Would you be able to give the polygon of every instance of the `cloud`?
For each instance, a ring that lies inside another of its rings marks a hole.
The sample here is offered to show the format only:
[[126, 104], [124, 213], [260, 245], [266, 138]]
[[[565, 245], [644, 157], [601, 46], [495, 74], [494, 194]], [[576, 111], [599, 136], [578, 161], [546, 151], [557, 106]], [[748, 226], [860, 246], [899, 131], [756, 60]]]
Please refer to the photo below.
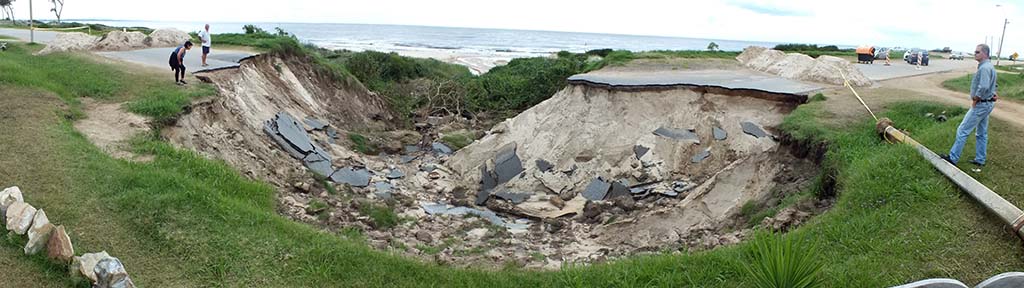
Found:
[[802, 11], [795, 9], [774, 6], [758, 3], [753, 3], [734, 1], [729, 4], [737, 7], [757, 13], [774, 16], [789, 17], [799, 17], [812, 16], [812, 14], [806, 11]]

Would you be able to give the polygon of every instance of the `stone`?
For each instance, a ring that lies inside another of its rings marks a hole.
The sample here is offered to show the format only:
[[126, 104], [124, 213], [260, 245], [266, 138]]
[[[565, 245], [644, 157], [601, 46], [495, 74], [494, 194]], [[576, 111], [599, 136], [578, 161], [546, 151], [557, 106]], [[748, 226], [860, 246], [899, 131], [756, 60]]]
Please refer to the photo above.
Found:
[[424, 165], [420, 165], [420, 171], [427, 172], [431, 172], [437, 169], [437, 166], [434, 164], [422, 164]]
[[468, 238], [474, 240], [479, 240], [486, 236], [488, 229], [486, 228], [476, 228], [471, 230], [466, 233], [467, 237]]
[[407, 154], [411, 154], [415, 153], [420, 152], [420, 148], [418, 146], [412, 145], [405, 145], [404, 148], [404, 153]]
[[329, 125], [319, 120], [309, 117], [308, 117], [304, 119], [304, 123], [313, 130], [322, 130]]
[[314, 150], [313, 144], [305, 130], [301, 128], [301, 125], [289, 114], [285, 112], [279, 112], [276, 116], [274, 123], [276, 124], [277, 132], [286, 141], [296, 150], [303, 153], [308, 153]]
[[19, 235], [24, 235], [31, 226], [32, 221], [37, 209], [24, 202], [16, 202], [8, 207], [6, 214], [6, 226], [7, 230], [12, 231]]
[[597, 202], [591, 201], [587, 201], [584, 207], [582, 216], [586, 219], [594, 219], [608, 209], [608, 207]]
[[428, 231], [424, 230], [420, 230], [415, 233], [415, 238], [418, 240], [428, 244], [433, 242], [433, 238], [431, 234]]
[[391, 192], [392, 188], [393, 190], [393, 186], [391, 183], [387, 182], [376, 182], [373, 184], [376, 191], [380, 193], [386, 193]]
[[699, 163], [711, 156], [710, 149], [710, 147], [709, 147], [702, 150], [696, 154], [691, 158], [691, 163]]
[[992, 277], [978, 284], [975, 288], [1011, 288], [1024, 287], [1024, 273], [1020, 272], [1005, 272]]
[[4, 221], [1, 223], [6, 223], [6, 212], [8, 207], [13, 204], [17, 202], [24, 202], [23, 196], [21, 191], [19, 187], [15, 186], [4, 189], [0, 194], [0, 220]]
[[498, 185], [497, 177], [492, 174], [487, 168], [486, 166], [482, 165], [481, 168], [481, 185], [483, 191], [488, 191], [494, 188]]
[[370, 172], [364, 168], [347, 167], [336, 170], [330, 177], [331, 180], [336, 183], [341, 183], [348, 184], [354, 187], [364, 187], [368, 186], [371, 178]]
[[480, 190], [479, 190], [475, 198], [474, 204], [478, 206], [482, 206], [486, 203], [489, 198], [491, 189], [482, 189]]
[[551, 171], [554, 167], [551, 163], [547, 161], [542, 159], [539, 159], [535, 161], [535, 163], [537, 167], [540, 172], [546, 172]]
[[744, 133], [748, 134], [757, 138], [761, 138], [769, 135], [758, 125], [748, 121], [745, 121], [740, 123]]
[[93, 269], [94, 274], [96, 275], [95, 288], [131, 288], [135, 286], [120, 260], [112, 257], [102, 259], [98, 262]]
[[74, 256], [74, 251], [72, 243], [63, 225], [61, 225], [54, 228], [50, 234], [50, 238], [48, 241], [46, 249], [48, 258], [65, 264], [72, 260]]
[[495, 196], [508, 201], [514, 204], [519, 204], [524, 202], [531, 197], [531, 193], [526, 193], [512, 192], [505, 190], [492, 194]]
[[[915, 282], [903, 285], [891, 287], [892, 288], [965, 288], [969, 287], [957, 280], [951, 279], [938, 278], [936, 279], [928, 279]], [[981, 287], [980, 285], [977, 287]]]
[[685, 141], [690, 142], [694, 144], [700, 144], [700, 141], [698, 135], [690, 131], [686, 130], [677, 129], [662, 127], [660, 127], [653, 132], [656, 135], [676, 140]]
[[596, 201], [605, 199], [612, 185], [600, 177], [597, 177], [586, 187], [582, 194], [587, 199]]
[[565, 201], [568, 201], [576, 197], [577, 192], [573, 190], [575, 189], [566, 189], [559, 192], [558, 198], [559, 198]]
[[559, 209], [563, 209], [565, 206], [566, 205], [565, 200], [563, 200], [559, 197], [550, 197], [548, 202]]
[[636, 201], [631, 197], [617, 197], [612, 199], [616, 207], [618, 207], [626, 211], [631, 211], [636, 208], [635, 207], [636, 205]]
[[326, 135], [330, 138], [333, 139], [339, 139], [339, 136], [338, 132], [335, 128], [331, 127], [327, 127], [326, 131]]
[[451, 215], [460, 216], [470, 214], [478, 216], [487, 220], [493, 224], [499, 226], [512, 230], [524, 230], [529, 228], [529, 224], [525, 223], [519, 223], [512, 221], [507, 221], [491, 211], [476, 209], [465, 207], [449, 207], [448, 205], [436, 203], [427, 203], [425, 202], [420, 205], [426, 213], [433, 215]]
[[397, 169], [392, 169], [386, 177], [389, 179], [399, 179], [405, 177], [405, 174], [400, 170], [396, 168]]
[[47, 241], [49, 240], [54, 227], [48, 220], [48, 219], [43, 209], [39, 209], [35, 214], [32, 224], [32, 226], [27, 232], [29, 240], [23, 250], [25, 254], [32, 255], [37, 253], [47, 246]]
[[633, 149], [636, 159], [640, 159], [649, 152], [650, 148], [646, 147], [642, 145], [635, 145]]
[[524, 171], [521, 160], [516, 153], [517, 149], [517, 144], [513, 142], [500, 148], [495, 158], [495, 173], [497, 177], [497, 183], [500, 184], [505, 183], [517, 176]]
[[431, 146], [434, 152], [444, 155], [451, 155], [454, 151], [448, 146], [442, 143], [438, 142], [433, 142]]
[[724, 140], [726, 140], [728, 136], [728, 133], [723, 129], [719, 127], [713, 127], [712, 130], [714, 139], [719, 141]]
[[105, 250], [98, 253], [88, 253], [74, 257], [72, 264], [72, 269], [77, 269], [79, 273], [92, 281], [93, 283], [97, 283], [97, 276], [94, 270], [98, 263], [102, 260], [111, 257]]

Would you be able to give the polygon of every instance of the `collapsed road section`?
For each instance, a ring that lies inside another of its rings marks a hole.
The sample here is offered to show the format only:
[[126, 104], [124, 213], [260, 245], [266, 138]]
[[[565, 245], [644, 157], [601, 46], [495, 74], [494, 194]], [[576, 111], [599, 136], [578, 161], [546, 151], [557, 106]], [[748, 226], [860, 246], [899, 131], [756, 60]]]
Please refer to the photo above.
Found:
[[[492, 264], [498, 267], [513, 262], [523, 266], [557, 268], [568, 262], [587, 263], [650, 251], [709, 248], [740, 241], [754, 224], [739, 212], [743, 206], [775, 208], [782, 198], [805, 190], [818, 173], [815, 163], [788, 154], [775, 127], [818, 86], [747, 71], [730, 76], [711, 71], [632, 76], [592, 74], [573, 76], [568, 86], [545, 101], [489, 129], [482, 138], [457, 151], [439, 142], [438, 126], [467, 126], [460, 117], [426, 119], [426, 123], [415, 123], [416, 131], [395, 130], [399, 126], [382, 99], [355, 81], [338, 81], [319, 74], [304, 60], [267, 54], [243, 60], [238, 68], [196, 73], [199, 77], [214, 84], [221, 96], [194, 104], [164, 135], [174, 143], [225, 161], [249, 177], [265, 181], [277, 188], [282, 215], [331, 231], [361, 231], [369, 245], [430, 261], [460, 265]], [[817, 210], [816, 202], [807, 207], [787, 208], [763, 224], [774, 228], [795, 226]], [[381, 150], [365, 149], [365, 141], [377, 142]]]

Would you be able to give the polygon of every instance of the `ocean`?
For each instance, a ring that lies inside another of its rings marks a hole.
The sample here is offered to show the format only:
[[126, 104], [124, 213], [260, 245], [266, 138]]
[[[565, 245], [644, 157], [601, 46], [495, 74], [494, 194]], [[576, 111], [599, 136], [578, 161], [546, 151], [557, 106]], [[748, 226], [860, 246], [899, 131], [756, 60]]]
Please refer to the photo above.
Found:
[[[210, 23], [212, 33], [241, 33], [243, 24], [253, 24], [269, 32], [275, 32], [275, 26], [293, 34], [302, 41], [329, 49], [376, 50], [388, 51], [410, 49], [462, 50], [469, 52], [484, 53], [551, 54], [559, 51], [582, 52], [589, 50], [606, 48], [628, 50], [635, 52], [657, 50], [705, 50], [710, 42], [715, 42], [722, 51], [739, 51], [751, 45], [771, 47], [779, 43], [710, 39], [587, 33], [518, 30], [413, 26], [395, 25], [304, 23]], [[160, 28], [170, 27], [193, 33], [203, 28], [203, 22], [164, 22], [101, 20], [67, 20], [72, 21], [118, 26]]]

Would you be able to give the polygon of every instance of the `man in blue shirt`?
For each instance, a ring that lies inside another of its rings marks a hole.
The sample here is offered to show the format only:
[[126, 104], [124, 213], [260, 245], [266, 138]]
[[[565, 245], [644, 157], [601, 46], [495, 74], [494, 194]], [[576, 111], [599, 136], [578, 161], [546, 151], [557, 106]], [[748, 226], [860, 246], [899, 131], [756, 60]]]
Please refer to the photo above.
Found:
[[976, 129], [976, 150], [975, 159], [969, 162], [978, 166], [984, 166], [986, 162], [987, 138], [989, 116], [997, 99], [997, 73], [989, 59], [989, 45], [981, 44], [976, 47], [975, 60], [979, 62], [978, 69], [972, 80], [970, 92], [970, 98], [972, 102], [972, 106], [957, 129], [956, 139], [948, 155], [941, 156], [955, 166], [959, 160], [964, 146], [971, 131]]

